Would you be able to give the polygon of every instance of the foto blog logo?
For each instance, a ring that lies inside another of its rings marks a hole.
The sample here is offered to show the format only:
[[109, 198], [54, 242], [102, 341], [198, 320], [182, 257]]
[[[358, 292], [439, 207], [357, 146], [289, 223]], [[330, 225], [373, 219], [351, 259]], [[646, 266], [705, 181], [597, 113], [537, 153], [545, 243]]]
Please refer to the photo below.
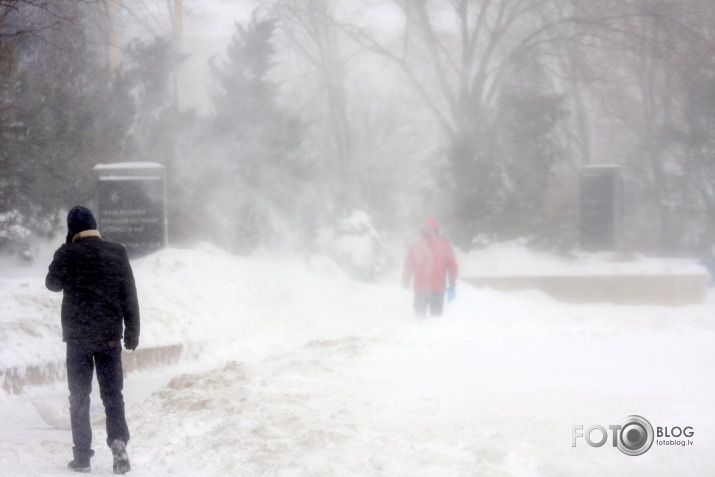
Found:
[[[648, 451], [653, 443], [655, 435], [653, 427], [648, 420], [640, 416], [634, 415], [630, 415], [623, 419], [619, 424], [613, 425], [609, 425], [608, 428], [611, 432], [611, 440], [613, 447], [617, 447], [623, 453], [630, 456], [636, 456], [641, 455]], [[609, 434], [605, 427], [600, 425], [592, 425], [583, 430], [583, 425], [572, 425], [572, 447], [576, 447], [578, 438], [583, 438], [590, 447], [600, 447], [606, 444], [609, 439]]]
[[[676, 446], [683, 447], [694, 445], [693, 440], [678, 438], [685, 437], [689, 438], [694, 436], [694, 430], [692, 426], [658, 427], [654, 428], [648, 420], [639, 415], [629, 415], [618, 424], [608, 426], [612, 445], [625, 454], [631, 456], [640, 456], [649, 450], [655, 441], [660, 446]], [[572, 447], [576, 447], [578, 439], [583, 439], [590, 447], [603, 447], [609, 440], [609, 433], [604, 426], [598, 425], [589, 426], [584, 430], [583, 425], [572, 425]]]

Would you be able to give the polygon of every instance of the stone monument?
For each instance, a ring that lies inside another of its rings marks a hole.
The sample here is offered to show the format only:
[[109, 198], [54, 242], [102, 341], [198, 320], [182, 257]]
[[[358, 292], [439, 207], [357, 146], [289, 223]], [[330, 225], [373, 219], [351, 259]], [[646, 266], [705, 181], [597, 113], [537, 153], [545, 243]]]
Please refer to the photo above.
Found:
[[99, 164], [93, 168], [98, 180], [98, 225], [104, 238], [124, 245], [130, 257], [135, 257], [156, 251], [166, 246], [167, 242], [166, 196], [164, 167], [160, 164], [147, 162], [127, 162], [123, 163]]
[[619, 249], [622, 235], [622, 186], [620, 166], [604, 164], [584, 167], [581, 174], [580, 213], [580, 242], [583, 249], [589, 251], [613, 251]]

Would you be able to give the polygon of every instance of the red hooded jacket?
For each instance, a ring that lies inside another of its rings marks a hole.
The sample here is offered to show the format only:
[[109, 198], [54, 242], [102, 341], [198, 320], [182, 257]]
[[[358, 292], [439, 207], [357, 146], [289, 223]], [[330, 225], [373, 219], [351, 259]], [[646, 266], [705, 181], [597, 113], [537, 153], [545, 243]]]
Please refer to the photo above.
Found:
[[410, 248], [405, 260], [403, 272], [403, 283], [408, 284], [414, 275], [414, 291], [422, 293], [437, 293], [445, 291], [447, 278], [452, 285], [457, 279], [458, 268], [454, 254], [449, 242], [438, 234], [438, 226], [433, 219], [427, 221], [423, 229], [423, 237], [414, 243]]

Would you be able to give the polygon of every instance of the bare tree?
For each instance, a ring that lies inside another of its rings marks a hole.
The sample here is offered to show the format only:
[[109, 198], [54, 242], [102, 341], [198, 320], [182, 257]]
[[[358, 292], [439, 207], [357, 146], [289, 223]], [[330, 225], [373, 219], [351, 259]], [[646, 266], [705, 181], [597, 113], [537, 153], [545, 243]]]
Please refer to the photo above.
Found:
[[715, 7], [712, 2], [691, 0], [687, 1], [666, 1], [657, 6], [642, 5], [650, 15], [640, 27], [645, 31], [644, 36], [650, 39], [640, 61], [636, 63], [642, 67], [636, 71], [642, 107], [642, 135], [648, 159], [649, 172], [653, 179], [652, 189], [660, 222], [661, 249], [705, 252], [713, 243], [715, 204], [715, 134], [712, 129], [715, 125], [715, 79], [715, 60], [712, 55], [715, 45]]
[[632, 219], [638, 222], [631, 237], [641, 248], [647, 241], [652, 251], [668, 252], [699, 249], [712, 242], [713, 222], [713, 193], [712, 146], [715, 141], [712, 132], [712, 95], [714, 63], [711, 53], [715, 44], [713, 22], [715, 7], [706, 0], [665, 0], [657, 2], [633, 0], [608, 4], [609, 20], [592, 30], [592, 38], [599, 51], [584, 58], [584, 63], [601, 69], [599, 80], [590, 83], [588, 94], [597, 99], [603, 116], [611, 118], [634, 138], [618, 150], [612, 150], [613, 160], [622, 164], [640, 196], [638, 210]]
[[459, 243], [468, 248], [476, 234], [494, 227], [500, 213], [501, 196], [506, 188], [504, 164], [500, 162], [493, 123], [496, 106], [501, 90], [520, 63], [531, 56], [540, 58], [554, 50], [549, 46], [558, 41], [568, 41], [574, 34], [568, 27], [578, 20], [567, 3], [551, 0], [484, 1], [456, 0], [448, 2], [432, 2], [428, 0], [406, 1], [394, 0], [393, 4], [399, 7], [404, 23], [401, 36], [390, 43], [378, 41], [372, 32], [350, 25], [343, 26], [355, 40], [371, 51], [389, 59], [399, 66], [408, 82], [430, 110], [446, 140], [445, 153], [449, 163], [448, 184], [455, 189], [443, 210], [460, 230]]
[[281, 21], [281, 31], [285, 39], [285, 47], [296, 52], [313, 72], [316, 79], [314, 99], [326, 113], [326, 131], [330, 132], [321, 139], [329, 141], [330, 146], [326, 155], [331, 158], [326, 169], [333, 172], [334, 181], [325, 181], [325, 185], [333, 183], [329, 195], [334, 198], [338, 209], [343, 212], [355, 206], [359, 192], [360, 182], [357, 172], [354, 132], [351, 117], [349, 113], [346, 86], [347, 65], [349, 58], [344, 49], [344, 35], [336, 23], [335, 14], [336, 3], [332, 0], [315, 0], [308, 2], [295, 2], [283, 0], [277, 0], [271, 10]]
[[[3, 144], [0, 150], [0, 217], [17, 226], [13, 230], [42, 230], [58, 211], [58, 203], [72, 197], [90, 198], [91, 166], [105, 155], [117, 154], [111, 150], [121, 138], [115, 138], [123, 130], [115, 125], [104, 129], [111, 120], [112, 113], [107, 106], [116, 97], [109, 94], [111, 82], [102, 62], [96, 60], [98, 48], [87, 41], [89, 29], [102, 27], [91, 18], [102, 18], [105, 1], [82, 1], [0, 0], [0, 136]], [[3, 237], [7, 243], [19, 238], [10, 232]]]

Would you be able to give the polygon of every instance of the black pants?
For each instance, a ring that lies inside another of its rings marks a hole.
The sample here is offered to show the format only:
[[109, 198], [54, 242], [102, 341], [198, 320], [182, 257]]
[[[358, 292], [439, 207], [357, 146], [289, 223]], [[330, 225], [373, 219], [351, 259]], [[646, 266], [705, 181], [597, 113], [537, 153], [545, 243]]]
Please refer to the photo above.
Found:
[[415, 315], [419, 317], [425, 317], [427, 314], [427, 310], [429, 309], [430, 316], [441, 316], [443, 311], [444, 296], [444, 292], [429, 293], [421, 292], [415, 292], [414, 307]]
[[108, 446], [117, 438], [127, 443], [130, 437], [125, 417], [125, 410], [122, 392], [123, 386], [120, 340], [105, 342], [67, 341], [67, 373], [70, 396], [70, 414], [74, 447], [74, 459], [87, 462], [94, 453], [91, 449], [92, 433], [90, 418], [90, 395], [92, 388], [93, 372], [96, 364], [97, 377], [102, 401], [105, 409], [106, 419], [107, 442]]

